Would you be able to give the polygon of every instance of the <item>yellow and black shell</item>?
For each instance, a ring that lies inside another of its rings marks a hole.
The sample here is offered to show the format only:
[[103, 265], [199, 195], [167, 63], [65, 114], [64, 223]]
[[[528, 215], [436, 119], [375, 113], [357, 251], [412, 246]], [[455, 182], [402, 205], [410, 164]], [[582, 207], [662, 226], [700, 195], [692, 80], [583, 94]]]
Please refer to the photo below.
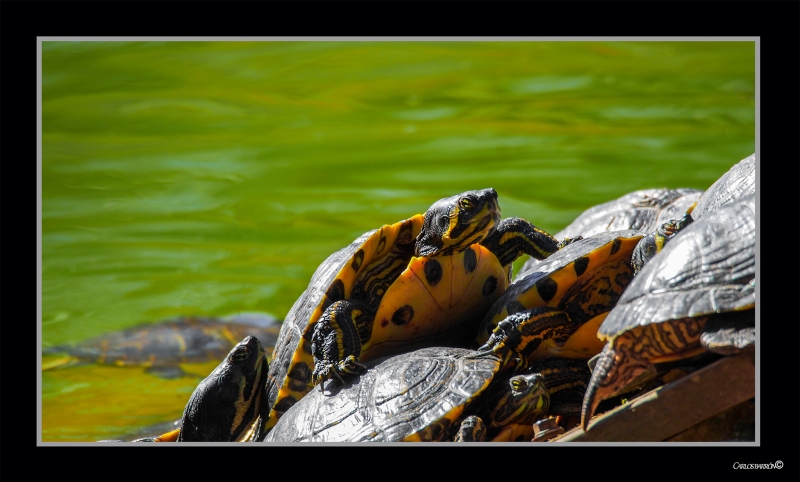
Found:
[[[279, 416], [310, 390], [309, 383], [314, 360], [311, 355], [311, 338], [313, 325], [332, 303], [351, 297], [355, 280], [366, 271], [376, 270], [383, 273], [384, 292], [406, 268], [414, 252], [414, 241], [421, 228], [423, 219], [422, 215], [417, 215], [403, 221], [367, 232], [355, 240], [348, 246], [332, 254], [317, 268], [308, 286], [295, 303], [285, 318], [273, 355], [267, 386], [267, 398], [269, 402], [269, 419]], [[273, 406], [277, 400], [279, 405]]]
[[[609, 232], [601, 232], [568, 245], [538, 264], [532, 269], [519, 275], [492, 307], [482, 322], [477, 342], [486, 346], [493, 346], [493, 340], [509, 336], [503, 343], [515, 353], [524, 354], [529, 362], [551, 357], [589, 358], [597, 354], [605, 343], [597, 339], [597, 329], [607, 314], [615, 305], [632, 278], [631, 256], [636, 244], [645, 236], [641, 231], [625, 230]], [[542, 313], [533, 317], [522, 332], [505, 326], [513, 317], [522, 315], [537, 308]], [[528, 325], [532, 331], [527, 333]]]
[[43, 362], [43, 369], [47, 369], [84, 363], [92, 363], [116, 366], [142, 366], [156, 368], [175, 366], [184, 363], [200, 363], [223, 359], [236, 344], [246, 336], [255, 336], [270, 354], [277, 339], [280, 328], [280, 321], [266, 314], [247, 314], [223, 319], [206, 317], [183, 317], [172, 320], [137, 326], [99, 336], [74, 345], [56, 346], [42, 350], [44, 355], [63, 355], [58, 358], [52, 358]]
[[492, 356], [469, 358], [475, 352], [467, 349], [434, 347], [376, 360], [367, 364], [370, 368], [367, 372], [323, 392], [321, 384], [284, 414], [266, 438], [265, 442], [287, 442], [426, 441], [441, 441], [453, 436], [466, 407], [486, 390], [495, 375], [500, 369], [500, 360]]
[[755, 350], [755, 194], [728, 204], [706, 214], [677, 233], [667, 245], [642, 268], [599, 328], [598, 336], [608, 341], [594, 370], [584, 403], [584, 428], [600, 400], [608, 398], [655, 364], [692, 357], [708, 350], [721, 354], [728, 354]]
[[[703, 191], [694, 189], [682, 188], [675, 189], [660, 188], [634, 191], [619, 198], [587, 209], [569, 225], [554, 235], [558, 239], [574, 238], [580, 236], [589, 237], [601, 232], [625, 230], [634, 230], [646, 233], [652, 233], [659, 226], [668, 220], [679, 218], [701, 198]], [[522, 266], [519, 275], [534, 268], [540, 261], [532, 257]]]
[[[376, 311], [374, 317], [357, 325], [361, 362], [418, 348], [438, 345], [465, 346], [470, 345], [481, 317], [507, 287], [509, 266], [504, 267], [493, 253], [479, 243], [500, 217], [494, 189], [474, 192], [488, 199], [488, 211], [479, 217], [474, 236], [462, 231], [463, 236], [445, 239], [444, 252], [452, 248], [448, 245], [470, 240], [456, 252], [437, 256], [414, 256], [420, 245], [417, 239], [423, 229], [424, 215], [419, 215], [366, 233], [322, 263], [313, 276], [307, 289], [295, 303], [286, 318], [274, 352], [267, 386], [269, 409], [263, 431], [267, 431], [287, 409], [299, 400], [313, 387], [311, 374], [315, 366], [312, 354], [312, 341], [315, 325], [328, 307], [341, 300], [360, 300]], [[444, 201], [464, 206], [463, 198], [454, 196], [437, 202], [428, 212]], [[449, 236], [455, 229], [442, 229]]]

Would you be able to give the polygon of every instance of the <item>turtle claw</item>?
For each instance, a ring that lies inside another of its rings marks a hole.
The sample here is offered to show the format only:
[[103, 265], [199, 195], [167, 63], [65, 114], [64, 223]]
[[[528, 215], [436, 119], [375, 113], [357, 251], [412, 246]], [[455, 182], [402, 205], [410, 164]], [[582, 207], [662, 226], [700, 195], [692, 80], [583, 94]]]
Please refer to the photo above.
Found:
[[479, 358], [488, 355], [493, 354], [493, 350], [492, 349], [487, 347], [487, 345], [482, 345], [477, 351], [477, 352], [465, 356], [464, 358], [471, 359]]
[[577, 236], [573, 238], [565, 238], [557, 244], [557, 249], [559, 250], [577, 241], [583, 240], [583, 236]]

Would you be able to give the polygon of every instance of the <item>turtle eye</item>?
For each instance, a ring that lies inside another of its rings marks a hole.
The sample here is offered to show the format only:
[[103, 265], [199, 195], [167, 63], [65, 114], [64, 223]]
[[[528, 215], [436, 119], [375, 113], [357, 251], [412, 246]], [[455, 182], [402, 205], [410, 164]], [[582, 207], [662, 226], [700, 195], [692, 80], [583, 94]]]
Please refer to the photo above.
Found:
[[474, 206], [473, 205], [472, 201], [468, 198], [464, 197], [466, 198], [462, 198], [459, 200], [459, 204], [461, 208], [466, 210], [470, 209]]
[[527, 382], [524, 377], [514, 377], [509, 380], [510, 387], [515, 391], [520, 391], [524, 390], [527, 386]]
[[241, 349], [237, 350], [232, 353], [230, 358], [232, 363], [242, 363], [248, 359], [249, 353], [245, 347]]

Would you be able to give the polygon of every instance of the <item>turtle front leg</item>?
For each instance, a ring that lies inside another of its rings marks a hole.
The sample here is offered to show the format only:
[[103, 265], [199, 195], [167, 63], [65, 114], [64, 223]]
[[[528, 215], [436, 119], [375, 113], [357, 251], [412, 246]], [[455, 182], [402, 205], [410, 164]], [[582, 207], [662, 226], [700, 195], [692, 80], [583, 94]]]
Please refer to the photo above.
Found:
[[315, 325], [311, 340], [311, 350], [315, 365], [312, 374], [312, 383], [316, 385], [328, 379], [335, 377], [344, 382], [342, 375], [356, 375], [366, 370], [366, 366], [360, 363], [358, 359], [361, 353], [361, 340], [358, 327], [373, 319], [374, 313], [365, 303], [355, 300], [345, 300], [334, 303], [326, 309]]
[[539, 346], [545, 340], [554, 339], [558, 342], [563, 343], [581, 326], [572, 320], [567, 312], [562, 310], [548, 307], [538, 307], [521, 311], [508, 316], [499, 323], [485, 344], [478, 349], [477, 356], [489, 353], [493, 353], [499, 356], [507, 363], [513, 358], [517, 358], [520, 365], [519, 369], [525, 368], [528, 363], [528, 358]]
[[546, 258], [564, 246], [581, 238], [574, 238], [560, 242], [548, 233], [522, 218], [507, 218], [500, 221], [495, 230], [480, 243], [493, 253], [504, 267], [510, 264], [522, 255], [526, 254], [540, 260]]

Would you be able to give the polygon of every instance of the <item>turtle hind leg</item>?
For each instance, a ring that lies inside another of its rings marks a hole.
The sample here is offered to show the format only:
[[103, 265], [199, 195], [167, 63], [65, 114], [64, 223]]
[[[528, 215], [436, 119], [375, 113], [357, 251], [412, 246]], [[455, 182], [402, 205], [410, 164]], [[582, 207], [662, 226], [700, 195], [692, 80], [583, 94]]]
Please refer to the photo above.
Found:
[[545, 258], [557, 251], [559, 243], [557, 239], [529, 222], [521, 218], [507, 218], [500, 221], [494, 231], [480, 243], [495, 255], [503, 266], [509, 265], [523, 254], [526, 254], [540, 260]]
[[599, 403], [603, 400], [613, 396], [639, 375], [651, 369], [652, 365], [648, 358], [631, 349], [629, 340], [620, 340], [621, 344], [616, 342], [626, 335], [622, 335], [604, 347], [595, 366], [583, 400], [581, 414], [581, 426], [584, 431], [588, 429], [588, 425]]
[[362, 372], [367, 368], [357, 360], [361, 354], [362, 341], [359, 332], [366, 324], [371, 323], [374, 318], [374, 310], [366, 303], [355, 300], [345, 300], [334, 303], [326, 309], [315, 325], [311, 340], [311, 353], [314, 359], [314, 368], [312, 373], [311, 380], [314, 385], [334, 377], [343, 382], [342, 375], [356, 375]]
[[723, 355], [730, 355], [745, 352], [755, 352], [755, 310], [746, 310], [746, 311], [734, 312], [717, 315], [709, 319], [703, 329], [703, 333], [700, 338], [700, 343], [709, 350], [715, 353]]
[[617, 336], [605, 346], [595, 367], [584, 400], [582, 410], [582, 427], [586, 431], [590, 419], [600, 401], [610, 397], [632, 385], [639, 376], [655, 372], [654, 364], [675, 361], [700, 354], [705, 350], [700, 344], [700, 337], [706, 321], [705, 317], [682, 319], [636, 327]]

